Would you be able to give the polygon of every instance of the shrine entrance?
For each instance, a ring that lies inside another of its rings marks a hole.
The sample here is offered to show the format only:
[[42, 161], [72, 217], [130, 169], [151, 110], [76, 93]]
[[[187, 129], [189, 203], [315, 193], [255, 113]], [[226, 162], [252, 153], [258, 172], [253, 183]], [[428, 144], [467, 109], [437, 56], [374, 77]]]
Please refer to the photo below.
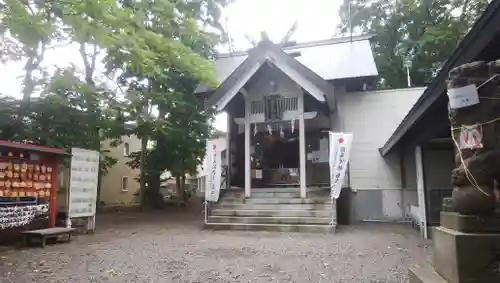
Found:
[[[251, 141], [252, 181], [254, 188], [265, 187], [298, 187], [300, 180], [299, 167], [300, 169], [299, 142], [299, 137], [297, 129], [292, 132], [290, 128], [286, 129], [283, 125], [266, 125], [264, 131], [260, 131], [255, 134]], [[275, 129], [271, 128], [275, 126]]]

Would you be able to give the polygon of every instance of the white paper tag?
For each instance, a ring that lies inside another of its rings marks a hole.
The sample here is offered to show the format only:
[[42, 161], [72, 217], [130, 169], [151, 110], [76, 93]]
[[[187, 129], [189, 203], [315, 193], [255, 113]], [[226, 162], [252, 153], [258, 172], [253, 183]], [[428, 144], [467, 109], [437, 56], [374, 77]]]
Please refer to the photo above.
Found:
[[473, 85], [468, 85], [464, 87], [448, 89], [449, 104], [452, 109], [461, 108], [477, 104], [479, 103], [479, 97], [476, 85], [472, 84]]

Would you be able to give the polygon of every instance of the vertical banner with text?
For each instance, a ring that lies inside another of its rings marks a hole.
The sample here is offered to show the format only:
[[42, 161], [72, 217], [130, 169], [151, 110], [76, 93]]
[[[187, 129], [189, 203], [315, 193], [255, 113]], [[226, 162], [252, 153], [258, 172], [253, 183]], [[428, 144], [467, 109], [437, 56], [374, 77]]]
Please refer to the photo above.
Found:
[[330, 175], [331, 197], [333, 199], [337, 199], [339, 196], [343, 185], [348, 163], [349, 161], [353, 138], [353, 134], [349, 133], [337, 133], [329, 132], [329, 142], [330, 146], [329, 155]]
[[91, 150], [76, 148], [72, 148], [71, 153], [71, 172], [69, 188], [69, 194], [68, 209], [70, 218], [83, 217], [91, 217], [95, 215], [96, 211], [97, 192], [99, 164], [99, 152]]
[[222, 165], [220, 149], [217, 147], [216, 143], [209, 143], [207, 150], [207, 166], [206, 170], [207, 173], [206, 182], [205, 199], [206, 201], [217, 202], [219, 197], [221, 182]]

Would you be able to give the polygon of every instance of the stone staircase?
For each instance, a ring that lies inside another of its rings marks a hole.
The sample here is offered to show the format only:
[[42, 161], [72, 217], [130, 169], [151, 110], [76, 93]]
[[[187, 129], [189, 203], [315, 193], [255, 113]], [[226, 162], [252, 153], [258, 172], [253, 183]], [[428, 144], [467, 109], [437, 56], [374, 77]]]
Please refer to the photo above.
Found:
[[263, 188], [261, 189], [252, 189], [252, 197], [247, 199], [244, 196], [244, 190], [240, 189], [235, 189], [225, 190], [221, 196], [218, 203], [213, 205], [206, 224], [206, 228], [220, 230], [257, 230], [291, 232], [318, 232], [325, 233], [334, 232], [335, 227], [330, 224], [332, 217], [332, 207], [328, 195], [328, 190], [312, 190], [308, 189], [308, 198], [300, 198], [299, 188]]

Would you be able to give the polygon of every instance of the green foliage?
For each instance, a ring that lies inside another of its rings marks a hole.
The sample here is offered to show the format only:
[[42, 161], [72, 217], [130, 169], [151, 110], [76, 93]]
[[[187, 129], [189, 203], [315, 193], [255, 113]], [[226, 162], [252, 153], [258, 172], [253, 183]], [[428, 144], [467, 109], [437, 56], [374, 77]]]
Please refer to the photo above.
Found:
[[17, 60], [25, 58], [23, 86], [23, 99], [26, 105], [22, 105], [20, 118], [24, 117], [23, 112], [28, 110], [28, 105], [31, 95], [40, 84], [43, 77], [38, 76], [35, 72], [40, 66], [46, 51], [52, 41], [57, 40], [60, 36], [60, 30], [57, 29], [57, 20], [52, 10], [58, 1], [35, 1], [5, 0], [0, 11], [0, 32], [2, 36], [4, 46], [1, 56], [4, 60], [12, 59]]
[[[211, 130], [209, 124], [213, 114], [205, 109], [192, 94], [198, 83], [216, 86], [211, 60], [215, 46], [223, 39], [219, 20], [222, 7], [227, 4], [228, 0], [120, 0], [106, 0], [92, 1], [76, 0], [60, 1], [6, 0], [0, 4], [1, 61], [26, 59], [22, 101], [5, 97], [0, 100], [0, 138], [12, 140], [30, 140], [37, 144], [62, 148], [78, 147], [99, 150], [106, 157], [106, 150], [102, 145], [105, 140], [112, 140], [111, 145], [116, 147], [123, 135], [135, 135], [143, 141], [141, 152], [133, 154], [131, 165], [141, 169], [141, 184], [147, 179], [148, 186], [158, 192], [161, 181], [160, 175], [167, 169], [178, 177], [187, 173], [194, 173], [204, 154], [206, 140]], [[78, 44], [84, 73], [74, 68], [61, 69], [52, 74], [40, 67], [47, 49], [67, 43]], [[101, 159], [101, 175], [117, 161], [108, 157]], [[118, 88], [113, 90], [102, 83], [102, 76], [114, 81]], [[148, 151], [145, 146], [149, 140], [156, 142], [156, 146]], [[39, 94], [41, 98], [33, 99], [34, 94]], [[97, 67], [102, 63], [104, 70]]]
[[349, 32], [349, 2], [351, 2], [351, 22], [354, 30], [375, 35], [372, 40], [374, 53], [381, 80], [378, 87], [387, 88], [407, 87], [406, 64], [411, 62], [410, 71], [412, 86], [423, 86], [427, 84], [451, 55], [457, 45], [488, 4], [488, 0], [396, 0], [344, 0], [340, 13], [342, 21], [341, 28], [342, 32]]
[[[155, 148], [147, 151], [143, 146], [142, 152], [132, 154], [129, 165], [134, 168], [142, 168], [145, 190], [144, 194], [157, 195], [161, 185], [161, 173], [168, 171], [179, 180], [187, 173], [194, 173], [205, 152], [205, 143], [211, 130], [210, 123], [213, 114], [205, 109], [193, 95], [194, 90], [200, 82], [211, 85], [215, 84], [212, 63], [206, 59], [212, 58], [214, 46], [221, 38], [202, 29], [196, 22], [202, 22], [216, 28], [220, 14], [220, 8], [224, 1], [181, 1], [173, 2], [143, 1], [129, 4], [144, 24], [140, 32], [147, 34], [144, 41], [139, 43], [126, 41], [118, 48], [109, 53], [107, 65], [111, 73], [116, 67], [124, 71], [119, 79], [128, 87], [125, 109], [129, 119], [134, 121], [135, 126], [130, 133], [143, 139], [156, 141]], [[152, 57], [156, 63], [153, 67], [146, 63]], [[137, 46], [142, 46], [140, 52], [133, 52]], [[154, 108], [158, 113], [152, 114]], [[138, 62], [137, 58], [145, 58]], [[182, 187], [177, 191], [183, 191]]]
[[106, 151], [101, 149], [101, 144], [105, 139], [114, 138], [119, 138], [124, 131], [120, 125], [113, 121], [114, 117], [111, 107], [103, 108], [104, 103], [109, 103], [108, 93], [104, 90], [92, 87], [83, 82], [77, 77], [72, 69], [57, 71], [46, 86], [42, 97], [31, 102], [30, 110], [22, 122], [22, 126], [13, 128], [12, 125], [17, 125], [16, 121], [22, 101], [11, 99], [4, 99], [0, 105], [3, 117], [0, 122], [0, 139], [19, 141], [28, 140], [36, 144], [59, 148], [67, 148], [76, 147], [96, 150], [101, 152], [103, 156], [101, 167], [104, 172], [117, 161], [106, 155]]

